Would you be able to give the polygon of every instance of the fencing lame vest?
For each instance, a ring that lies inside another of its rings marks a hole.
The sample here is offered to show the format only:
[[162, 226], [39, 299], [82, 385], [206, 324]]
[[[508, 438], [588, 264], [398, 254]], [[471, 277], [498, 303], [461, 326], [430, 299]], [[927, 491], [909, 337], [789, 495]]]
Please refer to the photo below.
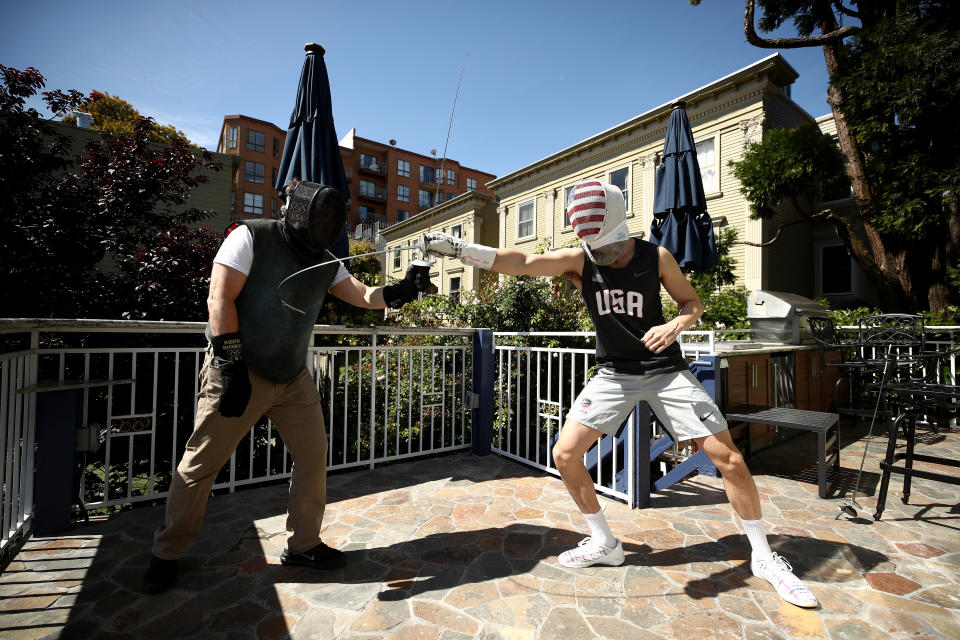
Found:
[[675, 372], [687, 369], [687, 364], [682, 354], [679, 343], [675, 342], [656, 355], [640, 341], [648, 329], [664, 323], [660, 291], [658, 247], [644, 240], [634, 239], [635, 249], [631, 262], [620, 268], [596, 265], [585, 258], [582, 275], [582, 295], [596, 329], [596, 366], [609, 367], [620, 373], [637, 374], [655, 374]]
[[[338, 270], [338, 263], [323, 266], [299, 275], [283, 286], [285, 298], [299, 301], [310, 300], [309, 304], [301, 307], [305, 313], [301, 314], [284, 306], [281, 302], [277, 287], [286, 277], [308, 266], [292, 253], [282, 236], [275, 220], [248, 220], [243, 223], [250, 229], [253, 239], [253, 262], [244, 287], [236, 301], [245, 359], [250, 370], [269, 381], [278, 384], [290, 382], [303, 371], [314, 325], [327, 293]], [[328, 251], [328, 259], [335, 259]]]

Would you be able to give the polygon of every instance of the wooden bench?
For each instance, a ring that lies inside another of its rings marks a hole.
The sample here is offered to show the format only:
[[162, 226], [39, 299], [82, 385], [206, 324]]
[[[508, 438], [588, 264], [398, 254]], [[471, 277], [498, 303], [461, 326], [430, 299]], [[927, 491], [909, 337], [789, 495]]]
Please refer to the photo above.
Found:
[[[835, 471], [839, 470], [840, 460], [839, 428], [839, 414], [831, 413], [756, 405], [743, 405], [735, 408], [725, 415], [728, 422], [740, 422], [764, 424], [785, 428], [806, 430], [817, 433], [818, 483], [820, 498], [826, 498], [828, 494], [827, 475], [828, 466]], [[747, 454], [749, 456], [749, 428], [748, 431]]]

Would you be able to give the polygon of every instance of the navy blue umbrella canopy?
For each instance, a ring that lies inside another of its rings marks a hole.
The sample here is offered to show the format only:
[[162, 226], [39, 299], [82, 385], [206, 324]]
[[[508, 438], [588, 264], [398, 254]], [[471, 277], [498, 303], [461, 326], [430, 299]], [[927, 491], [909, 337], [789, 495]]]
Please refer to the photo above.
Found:
[[712, 222], [707, 210], [701, 175], [691, 128], [682, 101], [674, 104], [668, 123], [661, 163], [656, 173], [654, 204], [654, 218], [651, 228], [651, 242], [664, 247], [674, 256], [683, 271], [707, 271], [718, 263]]
[[[347, 181], [334, 124], [328, 75], [324, 60], [324, 48], [317, 43], [308, 43], [305, 47], [306, 53], [297, 90], [296, 100], [288, 128], [275, 187], [283, 198], [283, 188], [294, 178], [328, 185], [335, 188], [348, 200], [350, 196]], [[345, 229], [343, 236], [331, 250], [337, 257], [345, 257], [349, 251]]]

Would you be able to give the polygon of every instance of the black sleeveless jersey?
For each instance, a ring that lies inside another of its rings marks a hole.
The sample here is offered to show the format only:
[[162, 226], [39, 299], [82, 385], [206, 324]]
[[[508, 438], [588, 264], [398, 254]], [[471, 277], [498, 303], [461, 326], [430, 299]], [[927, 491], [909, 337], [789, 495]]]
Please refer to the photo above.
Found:
[[595, 265], [585, 256], [582, 277], [582, 295], [596, 329], [596, 365], [611, 368], [620, 373], [637, 374], [657, 374], [681, 371], [687, 368], [679, 343], [675, 342], [658, 354], [646, 348], [641, 340], [648, 329], [664, 323], [660, 291], [658, 246], [643, 240], [634, 239], [636, 247], [632, 260], [622, 268]]

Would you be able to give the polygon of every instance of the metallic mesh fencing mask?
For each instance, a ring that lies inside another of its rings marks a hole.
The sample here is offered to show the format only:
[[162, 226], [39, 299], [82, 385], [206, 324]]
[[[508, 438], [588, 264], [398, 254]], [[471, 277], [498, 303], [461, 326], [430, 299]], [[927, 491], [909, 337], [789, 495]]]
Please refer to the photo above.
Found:
[[346, 217], [346, 209], [344, 197], [334, 188], [313, 182], [300, 181], [287, 201], [285, 223], [288, 233], [288, 241], [295, 245], [294, 249], [315, 254], [324, 252], [334, 245], [345, 229]]

